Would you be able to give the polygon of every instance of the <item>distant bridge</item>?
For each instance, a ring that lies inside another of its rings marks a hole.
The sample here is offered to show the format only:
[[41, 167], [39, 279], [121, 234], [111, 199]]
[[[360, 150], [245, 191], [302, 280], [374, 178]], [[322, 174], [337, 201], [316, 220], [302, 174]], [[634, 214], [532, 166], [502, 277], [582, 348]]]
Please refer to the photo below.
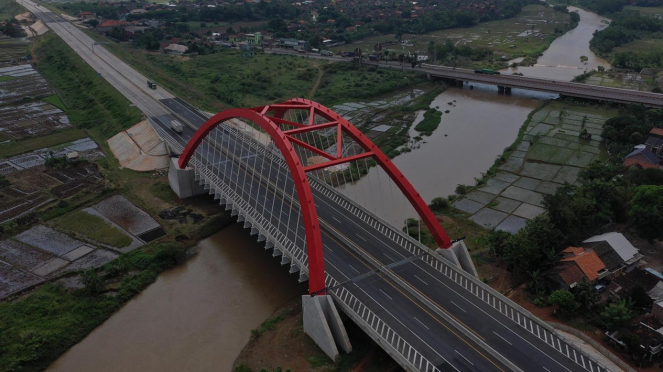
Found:
[[647, 106], [663, 106], [663, 94], [625, 89], [597, 86], [579, 83], [504, 74], [494, 75], [477, 73], [472, 70], [433, 65], [423, 64], [420, 70], [427, 73], [431, 77], [464, 81], [471, 81], [494, 85], [504, 89], [516, 88], [555, 93], [567, 96], [611, 102], [640, 104]]

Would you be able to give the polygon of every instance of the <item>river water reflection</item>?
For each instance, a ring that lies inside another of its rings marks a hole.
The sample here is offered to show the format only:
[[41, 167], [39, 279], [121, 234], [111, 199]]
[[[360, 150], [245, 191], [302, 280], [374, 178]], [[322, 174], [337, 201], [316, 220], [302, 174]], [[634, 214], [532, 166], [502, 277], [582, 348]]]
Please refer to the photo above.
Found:
[[[580, 21], [577, 27], [556, 39], [538, 60], [536, 65], [531, 67], [507, 68], [504, 73], [520, 72], [525, 76], [530, 76], [549, 79], [569, 81], [574, 77], [599, 66], [610, 67], [608, 62], [594, 54], [589, 48], [589, 43], [595, 31], [605, 29], [608, 25], [608, 19], [576, 7], [569, 7], [569, 11], [577, 11], [580, 16]], [[585, 56], [589, 59], [584, 62], [579, 58]]]
[[250, 337], [250, 330], [256, 328], [278, 308], [306, 292], [305, 284], [297, 284], [297, 275], [291, 275], [257, 243], [255, 237], [249, 237], [239, 224], [234, 224], [215, 235], [199, 243], [199, 253], [183, 265], [160, 275], [158, 280], [56, 361], [48, 368], [47, 372], [109, 372], [230, 371], [234, 360]]

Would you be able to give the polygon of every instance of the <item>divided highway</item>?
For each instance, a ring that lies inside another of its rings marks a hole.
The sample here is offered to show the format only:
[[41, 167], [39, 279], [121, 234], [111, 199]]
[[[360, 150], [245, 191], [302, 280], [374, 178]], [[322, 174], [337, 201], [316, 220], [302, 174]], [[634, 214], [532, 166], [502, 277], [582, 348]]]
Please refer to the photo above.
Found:
[[[544, 324], [513, 303], [439, 258], [429, 254], [415, 242], [402, 236], [397, 229], [377, 223], [374, 217], [321, 185], [312, 185], [321, 224], [326, 272], [338, 282], [344, 282], [392, 263], [419, 256], [393, 269], [382, 269], [377, 273], [344, 287], [440, 371], [507, 371], [512, 370], [562, 372], [590, 371], [602, 372], [607, 370], [570, 345]], [[60, 36], [88, 63], [153, 121], [159, 134], [174, 149], [183, 149], [196, 130], [207, 120], [207, 116], [162, 89], [151, 90], [146, 87], [146, 78], [100, 46], [81, 31], [55, 14], [27, 0], [17, 0]], [[233, 192], [268, 206], [283, 206], [282, 210], [265, 217], [302, 250], [305, 231], [296, 217], [283, 222], [282, 214], [299, 207], [290, 196], [294, 187], [287, 170], [268, 150], [258, 148], [248, 137], [224, 128], [214, 138], [205, 140], [198, 151], [204, 159], [214, 158], [214, 162], [202, 162], [205, 169], [228, 179]], [[169, 129], [169, 123], [175, 117], [187, 124], [183, 133], [178, 134]], [[248, 190], [232, 180], [249, 179], [252, 185]]]

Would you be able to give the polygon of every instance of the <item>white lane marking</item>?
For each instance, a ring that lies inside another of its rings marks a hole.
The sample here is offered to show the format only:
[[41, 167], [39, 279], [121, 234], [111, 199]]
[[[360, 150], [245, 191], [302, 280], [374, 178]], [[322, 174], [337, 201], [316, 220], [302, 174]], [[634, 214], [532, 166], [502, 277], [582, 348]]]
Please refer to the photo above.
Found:
[[[514, 331], [506, 325], [484, 310], [477, 305], [470, 301], [465, 299], [468, 303], [476, 308], [491, 318], [496, 322], [501, 325], [510, 332], [519, 338], [526, 342], [541, 353], [566, 370], [570, 372], [572, 371], [566, 367], [559, 362], [550, 355], [544, 352], [536, 346]], [[462, 298], [464, 298], [460, 293], [455, 290], [438, 278], [430, 273], [426, 270], [422, 271], [456, 294]], [[419, 263], [415, 262], [415, 266], [422, 268], [423, 270], [426, 266], [422, 267]]]
[[464, 309], [460, 306], [454, 302], [450, 300], [451, 303], [457, 307], [462, 311], [466, 313], [466, 310]]
[[542, 367], [545, 371], [552, 372], [550, 370], [544, 367]]
[[414, 316], [412, 317], [416, 320], [423, 326], [427, 329], [431, 329], [427, 326], [417, 318]]
[[418, 276], [415, 274], [414, 275], [415, 277], [426, 285], [428, 285], [428, 283], [426, 282]]
[[356, 234], [358, 237], [366, 242], [367, 240], [365, 238], [358, 234]]
[[384, 252], [381, 253], [390, 260], [395, 262], [395, 261], [392, 257], [388, 255]]
[[455, 352], [469, 363], [473, 366], [475, 365], [469, 360], [469, 359], [464, 356], [459, 352], [456, 350], [454, 350]]
[[502, 336], [497, 333], [498, 332], [493, 331], [493, 333], [503, 340], [510, 345], [512, 345], [512, 343], [507, 340]]
[[332, 216], [332, 220], [333, 219], [339, 223], [341, 223], [341, 221], [335, 217]]
[[381, 292], [387, 297], [391, 300], [393, 301], [393, 298], [386, 293], [386, 292], [381, 289], [378, 290]]
[[334, 252], [329, 246], [325, 245], [323, 245], [325, 249], [326, 249], [333, 253]]
[[352, 268], [354, 270], [359, 273], [361, 272], [352, 266], [353, 265], [348, 264], [348, 267]]

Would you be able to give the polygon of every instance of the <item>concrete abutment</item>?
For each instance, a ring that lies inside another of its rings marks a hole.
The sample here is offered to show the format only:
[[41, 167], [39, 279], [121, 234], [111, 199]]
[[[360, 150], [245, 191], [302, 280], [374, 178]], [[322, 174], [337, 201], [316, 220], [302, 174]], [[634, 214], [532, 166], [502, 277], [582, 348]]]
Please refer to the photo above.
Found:
[[171, 158], [170, 160], [168, 176], [169, 184], [172, 190], [181, 198], [186, 198], [199, 195], [206, 194], [207, 192], [204, 187], [195, 178], [195, 172], [193, 168], [187, 167], [183, 169], [179, 166], [178, 158]]
[[326, 295], [314, 296], [304, 295], [302, 297], [303, 319], [304, 331], [332, 360], [336, 361], [339, 355], [339, 348], [346, 353], [352, 352], [352, 348], [347, 333], [331, 296]]

